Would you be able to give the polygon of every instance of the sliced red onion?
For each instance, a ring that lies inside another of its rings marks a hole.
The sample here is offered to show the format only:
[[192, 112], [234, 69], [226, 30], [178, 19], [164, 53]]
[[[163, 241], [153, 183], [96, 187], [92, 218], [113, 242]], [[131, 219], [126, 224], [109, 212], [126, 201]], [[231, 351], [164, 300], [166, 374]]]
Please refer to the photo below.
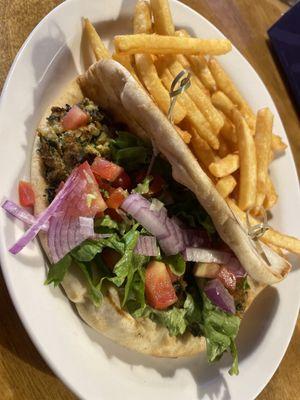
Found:
[[184, 243], [181, 229], [176, 222], [168, 217], [166, 207], [161, 207], [159, 211], [155, 211], [151, 210], [151, 203], [142, 196], [138, 194], [134, 194], [127, 197], [127, 198], [122, 205], [122, 209], [128, 213], [142, 225], [148, 231], [157, 238], [161, 247], [167, 256], [176, 254], [184, 249]]
[[94, 219], [90, 217], [81, 217], [80, 215], [79, 220], [79, 225], [80, 233], [85, 236], [93, 236], [94, 234]]
[[154, 198], [153, 200], [152, 198], [150, 209], [152, 211], [160, 211], [164, 206], [164, 204], [160, 201], [158, 199]]
[[218, 279], [213, 279], [208, 282], [204, 287], [204, 291], [207, 296], [211, 301], [212, 303], [224, 311], [228, 313], [235, 314], [236, 310], [234, 300], [227, 289], [226, 289]]
[[139, 236], [137, 243], [137, 244], [134, 251], [135, 253], [147, 256], [158, 256], [159, 254], [159, 250], [157, 246], [156, 238], [152, 236]]
[[[15, 217], [23, 222], [28, 225], [32, 225], [36, 223], [36, 218], [26, 210], [22, 207], [21, 207], [17, 204], [9, 200], [5, 200], [1, 205], [1, 207], [11, 215]], [[47, 231], [48, 229], [48, 223], [47, 223], [42, 226], [41, 225], [41, 230]]]
[[243, 278], [246, 276], [246, 272], [245, 270], [239, 261], [236, 257], [231, 257], [229, 261], [226, 265], [226, 269], [235, 275], [236, 278]]
[[231, 254], [226, 252], [210, 249], [198, 248], [188, 247], [184, 250], [183, 255], [185, 261], [190, 261], [208, 263], [227, 264], [231, 258]]
[[211, 240], [209, 236], [206, 231], [198, 229], [184, 229], [182, 230], [183, 234], [183, 239], [186, 246], [187, 247], [210, 247], [211, 245]]
[[46, 210], [40, 214], [36, 221], [17, 242], [9, 250], [12, 254], [16, 254], [20, 252], [31, 240], [33, 240], [41, 229], [42, 226], [49, 221], [50, 217], [55, 213], [59, 206], [63, 203], [65, 199], [68, 195], [73, 189], [75, 185], [76, 187], [77, 168], [70, 176], [66, 182], [62, 189], [56, 196]]

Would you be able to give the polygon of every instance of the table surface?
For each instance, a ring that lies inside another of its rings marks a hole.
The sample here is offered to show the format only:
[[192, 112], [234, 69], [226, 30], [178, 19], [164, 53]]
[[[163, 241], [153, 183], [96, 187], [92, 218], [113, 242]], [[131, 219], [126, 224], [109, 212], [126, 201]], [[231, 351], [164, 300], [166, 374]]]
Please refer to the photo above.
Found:
[[[222, 31], [246, 57], [254, 67], [265, 83], [274, 100], [285, 127], [291, 145], [298, 171], [300, 174], [300, 145], [299, 122], [296, 111], [278, 68], [271, 54], [266, 39], [266, 30], [289, 8], [278, 0], [184, 0], [184, 2], [206, 17]], [[44, 400], [51, 399], [75, 399], [75, 397], [53, 373], [48, 367], [35, 348], [23, 327], [14, 309], [1, 274], [0, 281], [1, 325], [0, 334], [0, 381], [1, 399], [31, 400], [40, 399]], [[62, 1], [55, 0], [0, 0], [0, 92], [14, 57], [26, 38], [38, 22], [52, 9]], [[286, 354], [275, 375], [257, 399], [261, 400], [289, 400], [300, 399], [300, 321], [298, 321], [293, 337]]]

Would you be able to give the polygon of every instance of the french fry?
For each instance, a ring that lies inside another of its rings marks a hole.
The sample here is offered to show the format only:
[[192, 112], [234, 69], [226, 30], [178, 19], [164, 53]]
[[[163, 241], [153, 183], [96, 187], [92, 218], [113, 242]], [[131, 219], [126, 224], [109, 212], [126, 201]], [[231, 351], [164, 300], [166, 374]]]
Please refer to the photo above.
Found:
[[195, 130], [195, 129], [191, 128], [190, 130], [191, 138], [191, 147], [193, 151], [193, 152], [200, 163], [202, 164], [208, 169], [209, 165], [210, 165], [215, 162], [218, 161], [219, 158], [206, 142], [201, 138]]
[[277, 155], [281, 154], [286, 150], [287, 146], [282, 140], [281, 137], [275, 134], [273, 134], [272, 137], [271, 147], [273, 152]]
[[233, 102], [229, 99], [229, 97], [225, 95], [222, 91], [218, 91], [214, 93], [213, 92], [211, 99], [213, 104], [216, 108], [220, 110], [230, 119], [232, 119], [232, 112], [236, 107]]
[[84, 29], [86, 33], [88, 40], [90, 43], [94, 54], [97, 61], [101, 59], [110, 59], [111, 57], [110, 53], [109, 53], [97, 32], [92, 24], [89, 20], [89, 19], [85, 18], [84, 21]]
[[226, 157], [230, 152], [231, 154], [231, 147], [230, 149], [229, 143], [222, 135], [221, 137], [220, 135], [219, 140], [220, 145], [218, 151], [218, 155], [222, 158]]
[[[183, 68], [191, 72], [192, 74], [191, 66], [189, 62], [186, 57], [180, 54], [177, 55], [173, 57], [177, 57], [176, 58]], [[210, 94], [203, 84], [200, 79], [198, 79], [196, 75], [193, 75], [194, 79], [194, 84], [196, 84], [199, 90], [201, 90], [204, 94], [210, 98]]]
[[132, 64], [131, 59], [132, 56], [118, 53], [119, 54], [114, 53], [112, 56], [113, 59], [123, 65], [131, 74], [140, 85], [143, 86], [138, 77]]
[[[169, 93], [163, 85], [158, 75], [154, 64], [151, 55], [147, 54], [137, 54], [135, 57], [136, 69], [145, 86], [161, 110], [167, 115], [169, 109], [170, 103], [170, 98]], [[173, 112], [173, 120], [176, 125], [187, 115], [183, 106], [178, 102], [176, 102]]]
[[226, 39], [206, 39], [190, 38], [158, 35], [154, 34], [149, 35], [147, 34], [135, 34], [133, 35], [119, 35], [115, 36], [114, 41], [116, 52], [123, 52], [127, 54], [147, 53], [154, 54], [203, 54], [218, 55], [225, 54], [231, 50], [231, 42]]
[[148, 2], [143, 0], [138, 0], [136, 4], [134, 13], [133, 22], [133, 32], [136, 34], [140, 33], [144, 33], [148, 34], [152, 33], [152, 29], [151, 10]]
[[164, 35], [172, 36], [175, 34], [175, 30], [171, 13], [168, 0], [150, 0], [150, 3], [153, 15], [154, 21], [154, 29], [157, 34]]
[[233, 120], [236, 127], [240, 160], [240, 171], [239, 194], [238, 206], [243, 210], [251, 208], [255, 205], [256, 197], [257, 175], [257, 167], [254, 141], [249, 128], [241, 114], [238, 110], [233, 110]]
[[[212, 131], [216, 134], [218, 134], [224, 123], [223, 117], [219, 113], [214, 107], [211, 102], [207, 95], [197, 88], [197, 84], [195, 82], [195, 78], [191, 75], [190, 77], [191, 85], [186, 92], [191, 99], [210, 124]], [[168, 59], [168, 68], [173, 76], [174, 79], [182, 70], [182, 66], [175, 57], [170, 56], [166, 59]]]
[[278, 195], [277, 194], [273, 183], [270, 177], [271, 176], [267, 176], [266, 180], [265, 197], [263, 203], [263, 205], [266, 210], [270, 210], [276, 203], [278, 199]]
[[[260, 239], [267, 244], [271, 244], [280, 248], [285, 249], [291, 252], [295, 253], [300, 254], [300, 240], [293, 237], [281, 233], [275, 230], [270, 228], [264, 234]], [[246, 228], [246, 213], [241, 210], [231, 199], [227, 199], [227, 202], [231, 209], [234, 213], [244, 225]], [[252, 226], [253, 225], [257, 224], [261, 221], [259, 221], [250, 215], [249, 220]]]
[[239, 156], [236, 154], [228, 154], [227, 156], [209, 165], [209, 172], [216, 177], [221, 178], [229, 175], [236, 171], [239, 167], [240, 162], [239, 160]]
[[216, 187], [216, 188], [219, 193], [223, 198], [227, 198], [234, 189], [236, 187], [237, 183], [235, 179], [232, 175], [229, 175], [222, 178], [217, 182]]
[[[194, 73], [199, 78], [203, 85], [207, 88], [209, 92], [213, 92], [217, 90], [217, 86], [215, 81], [208, 67], [207, 61], [206, 60], [204, 56], [196, 56], [190, 55], [192, 56], [187, 56], [189, 63], [190, 63]], [[183, 29], [181, 29], [177, 31], [176, 30], [175, 35], [180, 37], [190, 37], [190, 35]]]
[[[208, 122], [200, 111], [199, 111], [194, 103], [185, 92], [177, 97], [177, 101], [186, 111], [186, 117], [191, 124], [197, 131], [200, 136], [214, 149], [218, 149], [219, 145], [219, 140], [213, 133]], [[160, 72], [160, 76], [163, 83], [167, 90], [169, 91], [173, 80], [173, 77], [170, 71], [165, 66], [165, 61], [163, 58], [159, 58], [156, 64]]]
[[174, 127], [181, 137], [186, 144], [189, 144], [191, 140], [191, 135], [188, 131], [184, 130], [183, 130], [179, 127], [175, 125]]
[[[235, 144], [237, 143], [236, 131], [235, 127], [231, 121], [223, 114], [224, 122], [224, 124], [220, 131], [220, 135], [232, 143]], [[222, 113], [222, 111], [219, 112]]]
[[269, 161], [269, 157], [266, 157], [266, 155], [270, 154], [271, 148], [272, 135], [273, 123], [273, 115], [267, 107], [258, 111], [256, 119], [256, 124], [254, 140], [255, 144], [257, 165], [257, 183], [256, 204], [255, 202], [256, 207], [261, 207], [264, 201], [266, 193], [266, 184], [268, 173]]
[[255, 126], [255, 116], [252, 111], [249, 105], [240, 93], [232, 81], [226, 73], [218, 62], [214, 58], [210, 58], [208, 62], [209, 67], [212, 74], [217, 84], [219, 90], [223, 91], [230, 99], [233, 103], [237, 105], [242, 114], [245, 119], [251, 130], [253, 130]]

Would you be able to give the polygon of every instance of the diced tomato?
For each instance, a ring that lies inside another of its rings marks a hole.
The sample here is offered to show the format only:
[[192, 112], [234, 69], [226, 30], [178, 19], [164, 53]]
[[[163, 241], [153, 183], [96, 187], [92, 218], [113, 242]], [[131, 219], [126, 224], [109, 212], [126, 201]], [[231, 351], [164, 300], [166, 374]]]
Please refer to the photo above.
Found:
[[167, 266], [167, 270], [169, 275], [171, 279], [172, 284], [173, 283], [179, 280], [179, 276], [173, 273], [169, 267], [170, 266]]
[[114, 221], [118, 222], [122, 222], [123, 220], [122, 218], [115, 209], [109, 208], [106, 211], [105, 209], [105, 214], [110, 216]]
[[31, 184], [25, 181], [21, 181], [20, 180], [18, 189], [19, 193], [19, 201], [21, 206], [25, 207], [29, 207], [34, 205], [35, 201], [35, 195]]
[[68, 111], [64, 117], [63, 117], [61, 122], [64, 129], [67, 130], [73, 130], [78, 128], [87, 124], [89, 120], [89, 115], [82, 110], [76, 105], [75, 105]]
[[148, 265], [146, 269], [145, 280], [145, 292], [147, 301], [150, 306], [156, 309], [160, 310], [165, 309], [176, 302], [178, 299], [176, 295], [175, 290], [172, 284], [170, 276], [164, 263], [156, 261], [151, 261]]
[[118, 209], [125, 199], [126, 197], [122, 188], [117, 188], [111, 193], [109, 197], [106, 201], [107, 206], [110, 208], [114, 209]]
[[108, 248], [104, 248], [101, 254], [101, 256], [105, 264], [109, 269], [113, 270], [116, 263], [120, 260], [121, 256], [118, 252], [113, 249]]
[[107, 206], [101, 194], [97, 183], [90, 167], [87, 161], [78, 167], [78, 177], [86, 182], [85, 188], [81, 200], [78, 204], [74, 204], [72, 211], [71, 211], [73, 215], [77, 215], [89, 217], [94, 217], [97, 213], [102, 212], [107, 208]]
[[92, 170], [94, 174], [98, 175], [98, 176], [111, 182], [115, 181], [120, 175], [123, 171], [123, 168], [111, 162], [99, 157], [96, 157], [91, 167]]
[[138, 184], [142, 182], [146, 176], [147, 172], [146, 170], [141, 170], [136, 173], [135, 174], [135, 180], [136, 184]]
[[114, 188], [106, 181], [96, 175], [95, 176], [97, 183], [98, 181], [99, 188], [104, 190], [108, 192], [108, 194], [110, 194], [116, 189]]
[[127, 173], [123, 170], [121, 173], [113, 183], [113, 186], [116, 187], [120, 187], [124, 189], [125, 190], [129, 190], [132, 188], [132, 184], [131, 179]]
[[217, 277], [223, 284], [228, 290], [233, 291], [236, 289], [236, 279], [235, 275], [231, 272], [225, 267], [221, 267], [221, 268], [218, 273]]

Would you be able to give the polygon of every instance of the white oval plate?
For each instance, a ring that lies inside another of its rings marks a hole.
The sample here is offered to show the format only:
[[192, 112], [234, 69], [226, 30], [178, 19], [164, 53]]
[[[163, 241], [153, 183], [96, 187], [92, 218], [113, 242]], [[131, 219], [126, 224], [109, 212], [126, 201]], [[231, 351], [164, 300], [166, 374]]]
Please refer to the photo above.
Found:
[[[205, 355], [192, 358], [174, 360], [155, 358], [141, 355], [123, 348], [94, 332], [81, 321], [60, 289], [55, 289], [43, 285], [46, 274], [42, 252], [37, 243], [33, 243], [17, 257], [13, 256], [6, 251], [22, 233], [22, 225], [9, 218], [0, 211], [0, 226], [1, 263], [7, 285], [17, 311], [34, 343], [54, 371], [81, 399], [116, 399], [121, 397], [130, 400], [177, 399], [254, 399], [267, 383], [280, 363], [292, 335], [299, 307], [300, 272], [295, 267], [287, 279], [275, 288], [269, 288], [259, 297], [243, 321], [238, 342], [240, 361], [240, 376], [231, 378], [227, 373], [230, 363], [230, 357], [224, 357], [221, 362], [210, 366], [206, 363]], [[0, 139], [0, 200], [5, 196], [16, 200], [18, 179], [29, 177], [29, 165], [35, 128], [45, 108], [68, 81], [84, 70], [87, 54], [81, 39], [81, 17], [86, 16], [92, 20], [107, 44], [115, 34], [131, 33], [131, 22], [135, 0], [69, 0], [53, 10], [33, 31], [18, 54], [7, 79], [2, 95], [0, 113], [1, 126]], [[300, 236], [299, 221], [299, 193], [297, 176], [290, 149], [286, 155], [272, 163], [272, 175], [281, 200], [274, 213], [273, 225], [291, 234]], [[235, 49], [221, 60], [255, 111], [267, 105], [275, 115], [275, 130], [287, 141], [286, 135], [273, 101], [257, 74], [239, 52]], [[186, 28], [199, 37], [222, 37], [221, 33], [205, 19], [187, 7], [176, 1], [172, 1], [171, 6], [176, 26]]]

